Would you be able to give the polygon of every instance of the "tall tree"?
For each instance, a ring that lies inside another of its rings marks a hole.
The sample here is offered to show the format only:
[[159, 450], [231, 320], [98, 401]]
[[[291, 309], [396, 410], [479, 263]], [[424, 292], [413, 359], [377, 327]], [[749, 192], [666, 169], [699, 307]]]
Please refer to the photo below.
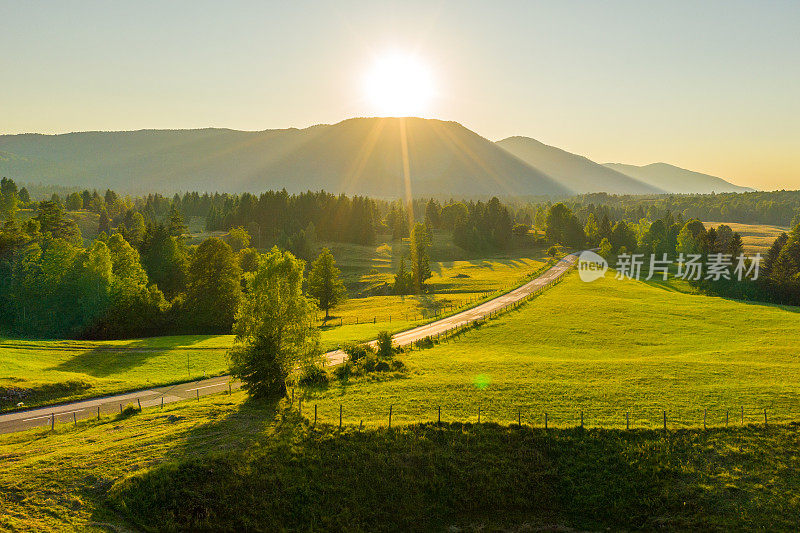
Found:
[[13, 180], [3, 177], [0, 181], [0, 222], [4, 222], [8, 219], [12, 219], [16, 217], [18, 206], [18, 192], [16, 184]]
[[193, 256], [188, 271], [186, 293], [186, 308], [188, 312], [187, 320], [192, 327], [203, 331], [221, 333], [230, 331], [241, 296], [241, 270], [236, 256], [230, 246], [218, 238], [208, 238], [198, 247]]
[[345, 287], [340, 277], [341, 273], [337, 267], [333, 256], [327, 248], [323, 248], [322, 252], [312, 264], [308, 279], [309, 292], [311, 296], [317, 299], [320, 309], [325, 310], [325, 319], [329, 319], [329, 311], [344, 300], [346, 296], [346, 292]]
[[316, 305], [313, 299], [306, 296], [303, 291], [303, 279], [304, 263], [291, 254], [274, 247], [264, 258], [248, 285], [248, 291], [236, 315], [233, 331], [236, 336], [234, 348], [230, 351], [230, 370], [232, 375], [243, 382], [243, 387], [253, 397], [281, 397], [286, 395], [286, 380], [289, 374], [299, 363], [312, 360], [319, 356], [319, 333], [316, 327]]
[[424, 224], [420, 223], [416, 223], [412, 230], [410, 240], [410, 249], [412, 272], [412, 276], [415, 292], [422, 292], [425, 281], [431, 277], [429, 250], [431, 243], [430, 237]]
[[98, 233], [104, 233], [107, 235], [111, 235], [111, 221], [105, 208], [103, 208], [100, 213], [99, 218]]
[[187, 264], [186, 250], [178, 238], [170, 235], [166, 227], [160, 224], [149, 227], [140, 250], [142, 263], [150, 280], [154, 282], [167, 298], [171, 299], [185, 289]]

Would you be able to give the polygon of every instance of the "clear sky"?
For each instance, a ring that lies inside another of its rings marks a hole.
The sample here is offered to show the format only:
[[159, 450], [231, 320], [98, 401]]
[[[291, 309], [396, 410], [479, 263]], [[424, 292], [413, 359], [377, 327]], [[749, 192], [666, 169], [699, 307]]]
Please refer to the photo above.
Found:
[[765, 189], [800, 188], [800, 1], [674, 1], [486, 1], [310, 2], [98, 1], [0, 1], [0, 133], [214, 127], [254, 130], [306, 126], [381, 113], [364, 89], [366, 76], [381, 57], [395, 53], [412, 54], [425, 69], [435, 93], [419, 115], [458, 121], [491, 140], [522, 134], [602, 162], [642, 164], [661, 161], [727, 178], [735, 183]]

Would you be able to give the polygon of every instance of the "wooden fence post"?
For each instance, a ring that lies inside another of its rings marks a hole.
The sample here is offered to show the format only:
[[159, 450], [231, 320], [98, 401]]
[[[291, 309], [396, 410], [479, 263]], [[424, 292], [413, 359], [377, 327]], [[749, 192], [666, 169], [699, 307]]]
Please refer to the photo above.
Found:
[[55, 429], [54, 428], [54, 413], [51, 413], [51, 430]]
[[302, 398], [299, 398], [298, 401], [298, 414], [301, 418], [302, 416]]
[[76, 412], [73, 411], [73, 419], [74, 425], [77, 425]]
[[441, 424], [441, 406], [438, 406], [438, 418], [437, 423], [440, 424]]
[[389, 416], [389, 426], [387, 427], [391, 428], [392, 413], [392, 409], [393, 407], [394, 406], [390, 405]]
[[196, 389], [196, 398], [198, 402], [199, 400], [199, 389], [200, 388]]
[[478, 411], [478, 424], [482, 423], [481, 422], [481, 408], [479, 404]]
[[137, 399], [137, 403], [140, 411], [142, 410], [141, 403], [140, 399], [138, 397]]
[[705, 430], [707, 427], [706, 425], [707, 409], [704, 409], [703, 426]]
[[584, 423], [583, 412], [581, 409], [580, 414], [580, 428], [583, 429], [584, 427]]
[[629, 422], [629, 412], [626, 412], [626, 430], [628, 430], [630, 429]]
[[521, 411], [522, 410], [518, 409], [518, 426], [521, 427]]
[[97, 417], [99, 421], [100, 418], [100, 407], [98, 404], [97, 409]]
[[340, 404], [339, 417], [339, 428], [340, 432], [342, 428], [342, 419], [343, 409], [342, 404]]
[[764, 408], [764, 420], [765, 428], [767, 425], [767, 410], [768, 409]]
[[160, 408], [163, 409], [164, 402], [164, 398], [162, 394], [161, 400], [161, 404]]
[[544, 413], [545, 417], [545, 430], [549, 429], [548, 428], [548, 416], [547, 412]]
[[729, 423], [729, 410], [726, 409], [726, 427], [728, 427]]
[[742, 405], [741, 407], [741, 425], [745, 424], [744, 423], [744, 409]]
[[315, 404], [314, 407], [314, 425], [316, 425], [317, 421], [317, 404]]
[[123, 409], [122, 404], [119, 404], [120, 408], [120, 413], [124, 412], [123, 411]]

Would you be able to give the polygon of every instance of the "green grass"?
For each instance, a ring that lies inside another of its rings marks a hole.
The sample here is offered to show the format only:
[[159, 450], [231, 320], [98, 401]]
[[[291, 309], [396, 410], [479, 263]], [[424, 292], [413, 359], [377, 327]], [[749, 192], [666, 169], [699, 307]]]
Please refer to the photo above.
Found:
[[[79, 341], [0, 339], [0, 411], [14, 409], [20, 400], [28, 407], [120, 392], [223, 374], [227, 371], [226, 354], [234, 342], [231, 335], [189, 335], [115, 341]], [[372, 296], [350, 299], [334, 311], [335, 318], [325, 323], [321, 333], [322, 348], [327, 352], [349, 342], [362, 342], [376, 338], [379, 331], [401, 331], [431, 320], [438, 313], [447, 312], [446, 306], [457, 306], [480, 299], [483, 292], [510, 288], [547, 265], [540, 250], [523, 250], [513, 257], [499, 255], [479, 260], [432, 263], [434, 275], [430, 283], [436, 294], [413, 296]], [[368, 257], [382, 247], [359, 247], [347, 244], [352, 262], [359, 257]], [[437, 240], [439, 249], [449, 250], [451, 245], [441, 235]]]
[[747, 254], [753, 254], [757, 252], [765, 253], [781, 233], [785, 232], [789, 232], [791, 228], [778, 226], [759, 224], [748, 224], [725, 222], [703, 222], [706, 227], [716, 227], [722, 224], [728, 225], [734, 232], [738, 232], [742, 237], [744, 252]]
[[[233, 337], [229, 335], [221, 336], [186, 335], [180, 336], [100, 342], [88, 341], [0, 339], [0, 411], [14, 408], [19, 400], [30, 406], [102, 395], [222, 374], [227, 371], [226, 352], [231, 346]], [[26, 396], [18, 400], [8, 389], [24, 389]]]
[[327, 389], [305, 391], [307, 404], [317, 404], [322, 420], [337, 420], [341, 404], [346, 421], [362, 421], [369, 426], [386, 425], [390, 404], [396, 424], [435, 420], [440, 405], [444, 421], [477, 421], [479, 407], [483, 421], [515, 422], [520, 410], [524, 422], [542, 426], [547, 411], [550, 426], [567, 427], [579, 425], [582, 410], [586, 426], [624, 427], [626, 411], [633, 427], [657, 428], [662, 425], [662, 411], [666, 409], [669, 427], [701, 427], [706, 408], [708, 425], [724, 425], [727, 410], [732, 424], [738, 424], [744, 406], [746, 422], [762, 421], [765, 407], [770, 421], [800, 420], [800, 364], [796, 348], [800, 343], [800, 316], [795, 309], [753, 304], [677, 292], [671, 286], [607, 278], [587, 284], [574, 275], [521, 308], [428, 350], [414, 351], [402, 357], [409, 370], [399, 378], [359, 378], [343, 383], [335, 381]]
[[149, 530], [374, 530], [583, 529], [791, 530], [795, 528], [800, 505], [799, 425], [663, 432], [643, 430], [545, 430], [492, 424], [412, 425], [390, 430], [320, 425], [314, 428], [299, 422], [296, 411], [245, 400], [241, 392], [189, 401], [132, 415], [58, 426], [54, 433], [43, 430], [0, 436], [3, 476], [0, 485], [0, 530], [64, 531], [135, 528]]

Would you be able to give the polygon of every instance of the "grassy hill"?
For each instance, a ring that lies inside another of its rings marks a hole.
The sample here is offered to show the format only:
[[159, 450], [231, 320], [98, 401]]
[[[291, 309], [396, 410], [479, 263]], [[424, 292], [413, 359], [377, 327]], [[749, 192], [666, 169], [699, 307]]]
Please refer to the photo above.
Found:
[[351, 531], [510, 530], [630, 529], [735, 530], [747, 529], [790, 530], [797, 526], [800, 429], [797, 425], [661, 432], [656, 430], [555, 430], [487, 424], [429, 424], [366, 430], [321, 424], [314, 428], [298, 419], [295, 407], [245, 401], [242, 392], [233, 392], [133, 414], [55, 427], [55, 432], [39, 431], [0, 436], [3, 477], [0, 486], [0, 529], [49, 531], [104, 530], [347, 530]]
[[575, 275], [525, 306], [441, 345], [404, 356], [409, 372], [398, 379], [371, 380], [362, 378], [305, 393], [307, 405], [317, 404], [321, 420], [338, 420], [340, 404], [347, 422], [363, 421], [368, 426], [386, 425], [390, 404], [397, 423], [437, 420], [437, 408], [441, 405], [443, 421], [477, 421], [480, 407], [482, 421], [515, 422], [520, 412], [523, 422], [543, 425], [546, 411], [551, 426], [568, 427], [578, 425], [583, 410], [586, 426], [625, 427], [626, 411], [633, 427], [660, 427], [665, 409], [670, 427], [702, 427], [705, 409], [708, 425], [724, 425], [727, 413], [731, 422], [739, 423], [743, 406], [745, 421], [762, 421], [765, 407], [771, 421], [800, 420], [800, 360], [795, 349], [800, 341], [800, 316], [795, 309], [747, 303], [678, 292], [674, 285], [615, 280], [610, 276], [587, 285]]
[[53, 135], [33, 134], [0, 136], [0, 151], [8, 154], [0, 160], [0, 173], [19, 181], [114, 189], [127, 192], [151, 192], [155, 190], [259, 191], [285, 188], [291, 192], [325, 189], [330, 192], [401, 198], [405, 193], [402, 139], [407, 139], [412, 194], [417, 196], [448, 195], [456, 191], [460, 197], [476, 195], [540, 195], [569, 194], [569, 190], [546, 175], [532, 168], [486, 139], [454, 122], [414, 118], [357, 118], [330, 125], [321, 125], [308, 128], [251, 132], [222, 129], [183, 130], [147, 130], [124, 132], [88, 132]]

